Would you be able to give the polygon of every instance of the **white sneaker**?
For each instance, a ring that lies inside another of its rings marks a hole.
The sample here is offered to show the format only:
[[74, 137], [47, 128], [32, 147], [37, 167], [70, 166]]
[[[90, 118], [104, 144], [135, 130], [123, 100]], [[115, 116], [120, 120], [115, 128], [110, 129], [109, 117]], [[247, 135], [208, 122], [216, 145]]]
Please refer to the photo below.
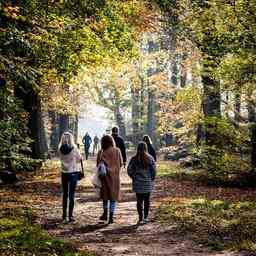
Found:
[[143, 224], [147, 224], [149, 221], [148, 217], [147, 219], [146, 217], [143, 221]]
[[143, 220], [139, 220], [137, 223], [137, 225], [143, 225], [144, 224]]

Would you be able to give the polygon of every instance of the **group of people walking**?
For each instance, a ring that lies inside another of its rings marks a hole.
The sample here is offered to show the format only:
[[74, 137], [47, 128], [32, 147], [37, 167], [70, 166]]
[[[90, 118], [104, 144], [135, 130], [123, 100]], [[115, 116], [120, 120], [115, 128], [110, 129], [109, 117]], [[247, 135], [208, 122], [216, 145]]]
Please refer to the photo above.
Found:
[[[106, 171], [105, 175], [99, 177], [101, 185], [100, 188], [100, 197], [103, 202], [103, 213], [100, 217], [100, 220], [106, 221], [110, 224], [114, 222], [114, 215], [116, 207], [116, 203], [120, 200], [120, 173], [122, 166], [126, 167], [127, 158], [125, 144], [123, 138], [119, 134], [118, 128], [114, 127], [112, 130], [112, 135], [104, 135], [101, 139], [101, 148], [98, 153], [96, 163], [98, 169], [100, 165], [104, 164]], [[131, 157], [127, 167], [127, 172], [132, 181], [132, 190], [136, 193], [138, 218], [138, 224], [142, 224], [148, 222], [148, 217], [150, 206], [150, 197], [153, 190], [156, 173], [156, 154], [151, 142], [149, 136], [145, 135], [142, 141], [137, 144], [137, 151], [135, 155]], [[68, 216], [68, 221], [70, 222], [74, 221], [73, 215], [75, 190], [78, 180], [79, 169], [77, 163], [82, 160], [82, 156], [74, 142], [73, 134], [66, 132], [62, 136], [59, 147], [59, 152], [61, 163], [61, 175], [63, 195], [63, 213], [62, 217], [64, 221]], [[67, 203], [69, 200], [69, 208]]]
[[85, 159], [88, 160], [90, 151], [90, 148], [93, 141], [93, 156], [94, 156], [95, 152], [99, 151], [98, 150], [98, 147], [100, 140], [96, 134], [94, 138], [93, 139], [92, 141], [92, 139], [89, 134], [88, 131], [83, 138], [82, 141], [82, 142], [84, 145]]

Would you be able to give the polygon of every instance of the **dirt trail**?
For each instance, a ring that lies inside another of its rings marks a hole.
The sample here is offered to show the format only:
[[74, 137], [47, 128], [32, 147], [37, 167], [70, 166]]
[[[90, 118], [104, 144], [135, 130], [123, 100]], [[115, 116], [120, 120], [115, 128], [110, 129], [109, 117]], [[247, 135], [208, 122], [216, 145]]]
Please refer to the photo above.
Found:
[[98, 221], [98, 218], [102, 212], [102, 204], [98, 199], [96, 194], [90, 183], [90, 179], [95, 161], [89, 160], [86, 164], [86, 179], [80, 182], [76, 196], [75, 214], [76, 222], [72, 224], [63, 224], [60, 219], [61, 215], [61, 199], [59, 189], [59, 181], [56, 177], [51, 180], [51, 184], [45, 183], [46, 189], [41, 192], [41, 200], [46, 200], [47, 196], [52, 196], [52, 201], [38, 204], [40, 217], [38, 220], [43, 227], [51, 234], [55, 236], [72, 242], [81, 249], [86, 248], [94, 251], [99, 255], [109, 256], [107, 255], [120, 256], [125, 255], [130, 256], [141, 255], [173, 255], [206, 256], [210, 255], [219, 256], [223, 255], [228, 256], [236, 256], [241, 254], [230, 253], [232, 252], [220, 253], [210, 252], [205, 248], [195, 244], [187, 238], [178, 236], [175, 234], [171, 227], [164, 227], [155, 220], [154, 211], [159, 199], [165, 197], [166, 193], [163, 187], [158, 187], [153, 200], [152, 210], [150, 218], [150, 223], [139, 227], [136, 225], [137, 219], [136, 205], [134, 195], [131, 190], [131, 185], [125, 170], [122, 170], [121, 181], [122, 179], [122, 200], [118, 205], [115, 217], [115, 223], [111, 225], [107, 225]]

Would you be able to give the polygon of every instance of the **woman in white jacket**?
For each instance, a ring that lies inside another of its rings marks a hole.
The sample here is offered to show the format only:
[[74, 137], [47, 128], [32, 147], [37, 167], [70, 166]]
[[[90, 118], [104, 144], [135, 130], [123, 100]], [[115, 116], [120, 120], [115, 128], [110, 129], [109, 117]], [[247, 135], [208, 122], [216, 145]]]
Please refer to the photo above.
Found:
[[74, 142], [74, 136], [69, 132], [64, 132], [61, 139], [59, 146], [59, 155], [61, 163], [61, 178], [63, 194], [63, 204], [62, 202], [63, 209], [63, 213], [62, 217], [65, 222], [67, 215], [67, 206], [69, 200], [68, 217], [69, 222], [74, 221], [73, 215], [74, 203], [75, 191], [78, 179], [78, 174], [79, 170], [77, 164], [82, 158], [80, 153], [77, 147]]

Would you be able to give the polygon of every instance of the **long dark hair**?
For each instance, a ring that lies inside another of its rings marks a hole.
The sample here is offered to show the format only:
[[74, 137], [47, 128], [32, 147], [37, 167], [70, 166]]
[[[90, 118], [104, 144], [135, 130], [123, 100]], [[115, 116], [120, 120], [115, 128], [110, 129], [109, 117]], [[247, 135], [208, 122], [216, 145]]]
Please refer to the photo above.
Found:
[[101, 149], [104, 151], [108, 149], [110, 147], [115, 147], [115, 143], [113, 137], [109, 135], [104, 135], [101, 140]]
[[140, 141], [137, 147], [137, 152], [135, 156], [135, 159], [143, 165], [144, 169], [148, 169], [146, 168], [148, 167], [150, 162], [150, 158], [148, 154], [148, 148], [146, 143], [142, 141], [141, 143]]

